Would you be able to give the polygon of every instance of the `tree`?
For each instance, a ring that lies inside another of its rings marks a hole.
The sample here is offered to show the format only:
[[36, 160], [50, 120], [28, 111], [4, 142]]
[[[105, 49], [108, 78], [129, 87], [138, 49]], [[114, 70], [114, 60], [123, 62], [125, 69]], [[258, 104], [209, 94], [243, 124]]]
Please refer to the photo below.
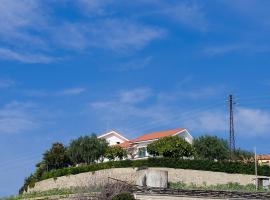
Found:
[[226, 140], [213, 136], [205, 135], [195, 139], [193, 144], [197, 154], [199, 158], [203, 159], [214, 160], [225, 160], [229, 158], [229, 153], [228, 144]]
[[89, 164], [96, 162], [98, 160], [102, 160], [105, 154], [105, 152], [108, 146], [108, 144], [105, 139], [100, 139], [95, 136], [94, 134], [90, 136], [79, 137], [79, 138], [72, 141], [68, 149], [68, 156], [69, 154], [71, 160], [76, 164], [84, 163]]
[[109, 159], [109, 160], [113, 160], [117, 159], [122, 160], [122, 159], [127, 157], [127, 151], [121, 147], [119, 146], [111, 146], [107, 148], [105, 153], [105, 157]]
[[[48, 170], [57, 169], [61, 168], [66, 167], [71, 163], [67, 154], [67, 150], [65, 146], [61, 143], [54, 143], [51, 148], [52, 149], [47, 150], [43, 155], [43, 164], [45, 164], [47, 169]], [[41, 167], [41, 166], [42, 165], [38, 166]], [[43, 168], [45, 167], [43, 166], [42, 166]]]
[[147, 150], [150, 155], [157, 156], [169, 157], [176, 158], [191, 157], [195, 155], [195, 152], [192, 146], [186, 141], [182, 138], [177, 136], [168, 136], [170, 137], [165, 137], [153, 142], [147, 146]]
[[253, 162], [254, 160], [254, 156], [253, 152], [248, 151], [244, 150], [241, 150], [240, 148], [236, 150], [234, 154], [234, 158], [237, 160], [245, 162]]

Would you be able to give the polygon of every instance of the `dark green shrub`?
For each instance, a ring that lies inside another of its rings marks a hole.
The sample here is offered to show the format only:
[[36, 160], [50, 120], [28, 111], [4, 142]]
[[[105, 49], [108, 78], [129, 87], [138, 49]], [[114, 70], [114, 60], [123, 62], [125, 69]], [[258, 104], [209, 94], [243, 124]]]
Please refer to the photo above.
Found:
[[196, 151], [197, 155], [200, 159], [215, 160], [219, 160], [219, 161], [223, 160], [227, 160], [229, 157], [229, 152], [228, 143], [226, 140], [216, 137], [218, 136], [213, 136], [205, 135], [194, 140], [193, 145]]
[[[194, 160], [171, 158], [166, 158], [162, 157], [160, 158], [151, 158], [144, 160], [135, 160], [133, 161], [129, 160], [117, 161], [113, 161], [102, 163], [86, 165], [81, 166], [77, 167], [71, 167], [54, 170], [44, 173], [42, 177], [37, 177], [33, 175], [26, 180], [25, 184], [22, 189], [22, 191], [27, 189], [29, 185], [34, 185], [34, 183], [41, 180], [63, 176], [65, 176], [87, 172], [94, 172], [99, 170], [115, 168], [125, 168], [129, 167], [133, 168], [150, 167], [164, 167], [180, 169], [188, 169], [208, 171], [224, 172], [228, 173], [237, 174], [235, 173], [244, 174], [254, 174], [254, 163], [231, 162], [227, 161], [217, 162], [209, 160]], [[270, 166], [258, 166], [258, 175], [270, 176]]]
[[112, 198], [114, 199], [111, 200], [135, 200], [135, 199], [134, 195], [128, 192], [124, 192], [124, 193], [119, 194]]
[[[150, 167], [165, 167], [172, 168], [200, 170], [209, 171], [224, 172], [229, 173], [250, 174], [254, 174], [254, 163], [250, 163], [232, 162], [226, 161], [218, 162], [206, 160], [187, 160], [183, 159], [163, 158], [150, 158], [146, 160], [137, 160], [133, 161], [129, 160], [117, 161], [113, 161], [102, 163], [88, 165], [76, 167], [71, 167], [55, 170], [49, 172], [45, 172], [41, 179], [43, 180], [45, 179], [74, 174], [78, 174], [80, 173], [98, 171], [98, 170], [114, 168], [124, 168], [131, 167], [133, 168], [138, 167], [138, 168], [145, 167], [143, 168]], [[258, 175], [270, 176], [270, 166], [258, 166]]]

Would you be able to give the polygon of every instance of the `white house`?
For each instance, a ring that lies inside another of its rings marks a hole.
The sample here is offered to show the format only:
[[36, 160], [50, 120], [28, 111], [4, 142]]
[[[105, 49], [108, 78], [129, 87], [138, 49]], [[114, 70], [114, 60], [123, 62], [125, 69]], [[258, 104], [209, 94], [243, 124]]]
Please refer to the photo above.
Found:
[[110, 146], [114, 145], [118, 145], [124, 143], [124, 142], [128, 142], [129, 140], [119, 133], [115, 131], [111, 131], [109, 132], [104, 134], [98, 137], [99, 138], [101, 138], [106, 139], [106, 140], [109, 144]]
[[149, 155], [147, 151], [147, 145], [161, 138], [168, 136], [177, 136], [181, 137], [187, 141], [188, 143], [192, 144], [193, 140], [193, 138], [189, 132], [184, 128], [177, 128], [177, 129], [162, 131], [145, 134], [137, 138], [130, 140], [129, 140], [116, 131], [111, 131], [107, 133], [100, 136], [99, 137], [99, 138], [103, 138], [107, 140], [108, 141], [110, 145], [118, 145], [124, 148], [128, 151], [129, 157], [131, 159], [139, 159], [149, 157]]

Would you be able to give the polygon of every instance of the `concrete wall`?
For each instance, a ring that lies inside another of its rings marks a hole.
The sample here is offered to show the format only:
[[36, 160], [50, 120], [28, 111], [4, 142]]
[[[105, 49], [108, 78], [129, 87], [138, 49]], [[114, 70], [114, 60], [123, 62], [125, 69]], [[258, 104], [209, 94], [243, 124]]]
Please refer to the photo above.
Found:
[[[116, 169], [110, 169], [102, 170], [94, 172], [83, 173], [74, 175], [59, 177], [56, 179], [50, 179], [42, 181], [36, 183], [34, 188], [30, 188], [28, 192], [40, 191], [44, 191], [53, 189], [57, 188], [59, 189], [63, 188], [80, 187], [94, 186], [101, 185], [108, 183], [108, 177], [119, 179], [131, 183], [135, 184], [137, 177], [136, 173], [137, 169], [129, 168], [120, 168]], [[167, 170], [168, 172], [168, 178], [169, 182], [183, 182], [187, 184], [192, 184], [201, 185], [206, 184], [208, 185], [225, 184], [229, 182], [237, 182], [243, 185], [254, 183], [252, 179], [256, 177], [252, 175], [233, 174], [229, 174], [220, 172], [214, 172], [194, 170], [177, 169], [167, 168], [154, 168], [152, 169]]]

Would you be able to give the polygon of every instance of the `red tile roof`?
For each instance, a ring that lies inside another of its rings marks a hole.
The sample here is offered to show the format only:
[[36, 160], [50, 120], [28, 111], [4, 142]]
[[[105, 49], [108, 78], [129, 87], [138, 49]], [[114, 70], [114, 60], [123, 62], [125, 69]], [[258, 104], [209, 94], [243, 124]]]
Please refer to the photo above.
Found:
[[259, 160], [270, 160], [270, 155], [258, 155], [257, 158]]
[[145, 141], [150, 140], [157, 139], [168, 136], [171, 136], [181, 131], [186, 130], [183, 128], [179, 128], [172, 130], [168, 130], [159, 132], [155, 132], [143, 135], [130, 141], [130, 142], [134, 143], [135, 142]]
[[126, 141], [124, 142], [119, 144], [119, 146], [123, 148], [127, 148], [131, 146], [132, 143], [130, 141]]

